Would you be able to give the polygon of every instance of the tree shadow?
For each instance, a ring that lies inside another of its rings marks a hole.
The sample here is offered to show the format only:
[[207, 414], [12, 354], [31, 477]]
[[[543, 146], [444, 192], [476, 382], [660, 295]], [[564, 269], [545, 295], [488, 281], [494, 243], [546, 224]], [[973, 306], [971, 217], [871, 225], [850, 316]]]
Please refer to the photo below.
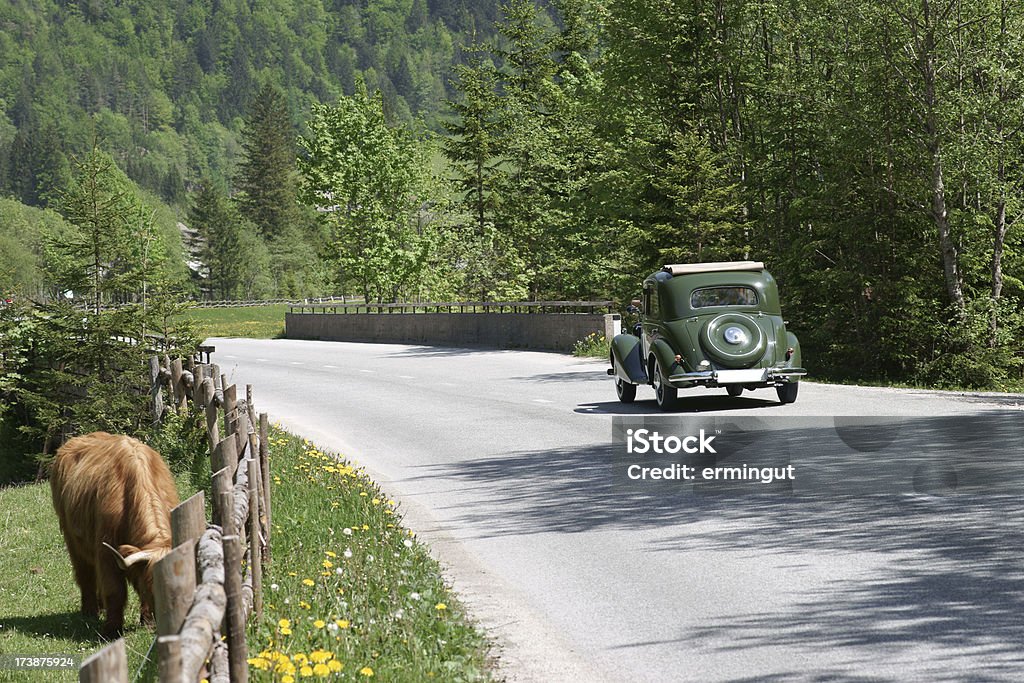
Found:
[[[478, 537], [619, 530], [637, 533], [636, 563], [642, 564], [644, 553], [660, 553], [685, 562], [686, 553], [719, 551], [776, 558], [792, 556], [793, 579], [780, 608], [751, 596], [749, 611], [727, 615], [664, 637], [738, 653], [749, 648], [851, 649], [851, 653], [928, 651], [913, 666], [930, 681], [965, 680], [964, 662], [971, 663], [970, 680], [1021, 680], [1024, 675], [1024, 563], [1020, 549], [1024, 547], [1024, 419], [1012, 412], [955, 417], [893, 418], [889, 429], [876, 418], [859, 423], [853, 418], [678, 417], [673, 419], [690, 435], [698, 424], [728, 432], [731, 424], [742, 432], [734, 451], [693, 463], [709, 465], [794, 466], [796, 477], [789, 487], [737, 482], [631, 482], [622, 474], [627, 462], [622, 445], [608, 444], [512, 453], [470, 461], [423, 466], [424, 476], [449, 481], [473, 493], [450, 505], [454, 525], [479, 530]], [[835, 562], [837, 578], [800, 585], [803, 564], [814, 563], [812, 575]], [[839, 681], [880, 680], [856, 677], [842, 667], [833, 674], [801, 672], [794, 679]], [[853, 558], [866, 558], [861, 581], [843, 566]], [[645, 424], [644, 417], [622, 418], [629, 424]], [[625, 643], [622, 648], [643, 648], [646, 643]]]
[[42, 637], [49, 637], [87, 643], [98, 643], [103, 641], [100, 632], [102, 625], [102, 619], [95, 617], [86, 617], [78, 611], [57, 613], [7, 617], [0, 618], [0, 623], [5, 631], [15, 631]]

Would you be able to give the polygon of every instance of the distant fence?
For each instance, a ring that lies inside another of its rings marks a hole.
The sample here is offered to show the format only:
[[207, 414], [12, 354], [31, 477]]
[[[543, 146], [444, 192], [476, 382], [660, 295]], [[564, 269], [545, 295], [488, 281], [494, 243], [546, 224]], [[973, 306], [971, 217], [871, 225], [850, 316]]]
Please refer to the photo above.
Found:
[[285, 336], [289, 338], [335, 341], [409, 343], [456, 346], [473, 345], [506, 348], [522, 348], [569, 351], [576, 342], [593, 334], [603, 335], [610, 339], [617, 333], [621, 324], [620, 315], [611, 312], [612, 301], [539, 301], [535, 302], [428, 302], [384, 304], [349, 303], [337, 304], [294, 304], [286, 314]]
[[[159, 679], [162, 683], [194, 683], [204, 676], [212, 683], [240, 683], [248, 679], [246, 622], [250, 614], [262, 614], [262, 575], [264, 562], [269, 561], [271, 518], [267, 414], [255, 415], [251, 385], [246, 387], [246, 398], [238, 399], [236, 385], [228, 386], [217, 365], [153, 356], [150, 367], [154, 421], [160, 421], [170, 412], [189, 414], [205, 420], [211, 463], [212, 523], [206, 523], [204, 495], [201, 491], [171, 510], [172, 551], [154, 565], [154, 591]], [[128, 682], [124, 639], [119, 639], [85, 660], [80, 669], [80, 681]], [[222, 623], [225, 628], [225, 639], [221, 638]]]
[[[199, 300], [188, 302], [195, 308], [222, 308], [266, 306], [268, 305], [326, 303], [354, 301], [355, 297], [335, 297], [321, 297], [296, 299], [292, 298], [253, 300]], [[357, 298], [362, 301], [362, 296]]]

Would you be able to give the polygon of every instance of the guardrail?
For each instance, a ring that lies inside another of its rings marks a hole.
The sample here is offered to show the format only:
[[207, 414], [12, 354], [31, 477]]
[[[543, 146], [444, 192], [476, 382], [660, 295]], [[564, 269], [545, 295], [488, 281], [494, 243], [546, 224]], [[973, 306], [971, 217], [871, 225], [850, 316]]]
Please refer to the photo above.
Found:
[[[206, 523], [204, 495], [201, 491], [171, 510], [172, 551], [154, 565], [154, 610], [156, 619], [159, 680], [163, 683], [195, 683], [207, 668], [209, 681], [241, 683], [248, 679], [246, 623], [250, 614], [262, 614], [262, 565], [269, 560], [271, 519], [267, 414], [256, 415], [252, 400], [252, 385], [247, 385], [245, 399], [239, 399], [236, 385], [228, 386], [217, 365], [155, 357], [150, 362], [151, 391], [154, 421], [160, 422], [169, 412], [184, 413], [205, 421], [211, 463], [212, 523]], [[124, 640], [119, 639], [85, 660], [80, 669], [80, 681], [128, 682]], [[223, 622], [226, 638], [220, 638]], [[219, 433], [223, 423], [225, 438]]]
[[288, 313], [321, 313], [325, 314], [366, 313], [384, 314], [395, 313], [597, 313], [610, 312], [614, 302], [608, 301], [534, 301], [530, 302], [413, 302], [378, 304], [354, 303], [298, 303], [290, 305]]

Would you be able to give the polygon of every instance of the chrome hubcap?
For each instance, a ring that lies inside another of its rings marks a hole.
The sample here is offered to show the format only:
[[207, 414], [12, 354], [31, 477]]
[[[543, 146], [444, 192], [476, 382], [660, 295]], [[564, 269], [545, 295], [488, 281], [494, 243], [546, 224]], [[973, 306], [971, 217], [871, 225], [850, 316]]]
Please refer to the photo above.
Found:
[[733, 345], [741, 345], [748, 342], [748, 336], [744, 330], [735, 326], [730, 326], [724, 331], [723, 335], [726, 342]]

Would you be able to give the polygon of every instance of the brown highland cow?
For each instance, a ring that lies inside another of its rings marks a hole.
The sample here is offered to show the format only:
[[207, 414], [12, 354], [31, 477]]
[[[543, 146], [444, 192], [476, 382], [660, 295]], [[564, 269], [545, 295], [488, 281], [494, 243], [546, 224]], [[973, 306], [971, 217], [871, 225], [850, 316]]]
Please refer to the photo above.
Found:
[[69, 553], [76, 581], [80, 588], [82, 612], [88, 616], [97, 616], [101, 605], [106, 611], [105, 637], [113, 637], [122, 631], [127, 594], [126, 579], [131, 582], [140, 598], [142, 622], [151, 624], [153, 616], [152, 565], [171, 550], [170, 510], [179, 503], [174, 481], [168, 467], [157, 452], [134, 438], [96, 432], [71, 439], [60, 448], [52, 465], [50, 479], [53, 501]]

